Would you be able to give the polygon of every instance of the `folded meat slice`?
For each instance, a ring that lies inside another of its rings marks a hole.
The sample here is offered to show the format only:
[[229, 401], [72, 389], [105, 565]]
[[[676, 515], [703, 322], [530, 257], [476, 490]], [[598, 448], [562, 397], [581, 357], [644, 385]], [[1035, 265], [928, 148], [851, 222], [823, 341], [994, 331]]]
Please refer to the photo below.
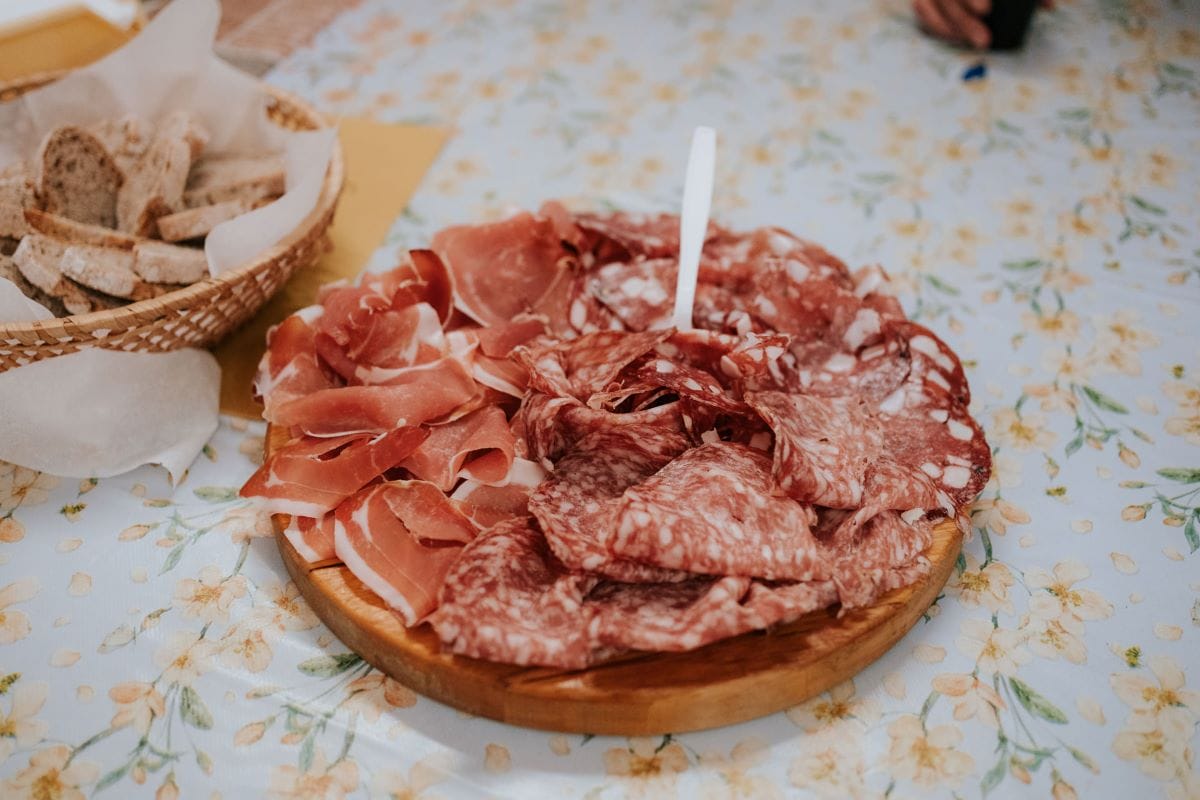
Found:
[[259, 364], [254, 382], [254, 393], [264, 401], [264, 417], [274, 423], [276, 409], [290, 401], [337, 385], [331, 373], [322, 368], [316, 353], [314, 324], [324, 312], [321, 306], [311, 306], [295, 312], [270, 330], [267, 337], [267, 348]]
[[515, 458], [502, 486], [488, 485], [472, 479], [464, 480], [450, 497], [452, 503], [480, 530], [486, 530], [502, 520], [528, 516], [528, 500], [531, 492], [546, 476], [546, 471], [536, 463], [522, 458]]
[[379, 435], [355, 434], [327, 438], [305, 437], [290, 443], [273, 453], [242, 487], [239, 493], [245, 497], [260, 498], [264, 509], [270, 512], [318, 518], [413, 453], [430, 434], [418, 427], [400, 427]]
[[660, 567], [704, 574], [807, 581], [828, 576], [828, 570], [810, 530], [817, 517], [812, 508], [777, 492], [770, 456], [741, 444], [719, 441], [688, 450], [648, 478], [626, 490], [619, 503], [613, 527], [601, 532], [601, 542], [616, 556]]
[[833, 580], [843, 607], [856, 608], [868, 605], [887, 591], [911, 583], [930, 569], [930, 564], [922, 555], [933, 541], [933, 522], [926, 516], [921, 516], [909, 523], [900, 512], [888, 510], [874, 515], [862, 526], [856, 528], [841, 524], [828, 542], [828, 557], [834, 565]]
[[359, 283], [363, 288], [389, 299], [390, 306], [395, 310], [418, 303], [427, 303], [436, 310], [438, 318], [444, 323], [450, 319], [453, 305], [453, 281], [448, 269], [439, 257], [431, 250], [409, 250], [406, 260], [392, 270], [376, 273], [365, 273]]
[[310, 564], [335, 560], [334, 541], [333, 537], [334, 517], [332, 511], [317, 519], [301, 516], [291, 516], [288, 525], [282, 532], [296, 551]]
[[585, 334], [574, 339], [555, 342], [547, 345], [516, 348], [513, 355], [529, 372], [529, 384], [532, 389], [554, 396], [575, 398], [586, 403], [593, 393], [604, 391], [624, 368], [671, 336], [672, 329], [635, 333], [604, 331]]
[[397, 310], [386, 309], [369, 315], [357, 326], [350, 330], [350, 339], [344, 344], [339, 344], [332, 336], [317, 334], [316, 343], [317, 353], [350, 384], [376, 385], [389, 383], [406, 369], [438, 360], [447, 352], [444, 336], [435, 310], [427, 304], [419, 303]]
[[350, 386], [320, 390], [279, 405], [275, 410], [273, 422], [295, 428], [314, 436], [333, 436], [357, 432], [380, 432], [407, 425], [417, 425], [448, 414], [477, 396], [479, 388], [467, 370], [458, 359], [447, 357], [428, 364], [412, 367], [395, 376], [386, 385], [364, 386]]
[[712, 578], [694, 578], [674, 584], [651, 583], [631, 584], [611, 582], [600, 583], [588, 596], [584, 605], [589, 614], [588, 627], [589, 639], [595, 649], [662, 651], [685, 651], [762, 626], [758, 613], [740, 603], [751, 583], [749, 578], [728, 576]]
[[864, 407], [861, 401], [851, 398], [827, 398], [770, 391], [746, 393], [746, 401], [770, 425], [775, 437], [774, 474], [782, 489], [797, 500], [832, 508], [853, 509], [863, 505], [865, 480], [868, 467], [883, 454], [883, 433], [878, 422]]
[[432, 248], [448, 266], [455, 278], [455, 304], [462, 312], [482, 325], [494, 325], [508, 322], [522, 312], [535, 311], [561, 293], [562, 285], [571, 281], [570, 258], [551, 219], [521, 213], [491, 224], [456, 226], [441, 230], [433, 237]]
[[515, 440], [503, 410], [494, 405], [488, 405], [446, 424], [428, 427], [429, 436], [401, 465], [418, 478], [429, 481], [444, 491], [450, 491], [460, 477], [467, 477], [482, 483], [502, 484], [507, 476], [514, 459]]
[[337, 556], [355, 576], [401, 616], [407, 626], [416, 624], [436, 608], [438, 593], [447, 575], [463, 549], [460, 539], [431, 539], [427, 533], [444, 534], [449, 528], [440, 526], [420, 532], [410, 529], [396, 511], [412, 508], [404, 495], [408, 487], [391, 484], [380, 484], [365, 489], [343, 502], [334, 513], [334, 549]]
[[617, 557], [608, 550], [606, 540], [615, 524], [621, 497], [625, 490], [662, 468], [691, 444], [684, 435], [655, 428], [629, 427], [612, 430], [601, 429], [580, 439], [571, 453], [559, 460], [549, 478], [540, 484], [529, 497], [529, 511], [536, 517], [552, 551], [568, 567], [626, 582], [655, 582], [676, 581], [688, 578], [688, 573], [656, 567]]
[[568, 569], [551, 553], [542, 535], [533, 528], [528, 518], [517, 518], [497, 524], [463, 548], [460, 558], [445, 578], [438, 609], [428, 618], [436, 633], [450, 651], [462, 655], [504, 663], [576, 669], [586, 667], [591, 657], [582, 598], [594, 580]]

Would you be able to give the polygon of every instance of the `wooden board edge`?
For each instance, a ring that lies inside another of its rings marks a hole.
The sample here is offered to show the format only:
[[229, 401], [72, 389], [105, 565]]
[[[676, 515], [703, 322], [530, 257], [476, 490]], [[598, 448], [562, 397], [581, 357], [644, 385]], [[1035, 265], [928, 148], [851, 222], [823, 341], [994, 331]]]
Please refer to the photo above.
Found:
[[[679, 733], [725, 726], [771, 714], [815, 696], [850, 678], [882, 656], [916, 624], [948, 581], [961, 546], [962, 534], [951, 520], [935, 528], [935, 538], [927, 553], [933, 569], [915, 583], [889, 592], [872, 605], [834, 617], [827, 611], [818, 611], [772, 631], [746, 634], [685, 654], [641, 654], [574, 673], [493, 663], [441, 653], [429, 628], [409, 630], [343, 566], [309, 567], [281, 533], [276, 537], [286, 568], [315, 613], [345, 644], [375, 667], [419, 693], [469, 713], [527, 727], [564, 732], [621, 735]], [[772, 639], [777, 643], [794, 639], [793, 656], [761, 670], [734, 670], [728, 679], [701, 689], [686, 684], [643, 691], [636, 686], [606, 695], [588, 690], [586, 677], [617, 669], [661, 669], [664, 663], [679, 667], [692, 658], [698, 664], [710, 657], [728, 657], [741, 642], [752, 652], [763, 652]], [[820, 642], [820, 649], [804, 649], [804, 645]]]

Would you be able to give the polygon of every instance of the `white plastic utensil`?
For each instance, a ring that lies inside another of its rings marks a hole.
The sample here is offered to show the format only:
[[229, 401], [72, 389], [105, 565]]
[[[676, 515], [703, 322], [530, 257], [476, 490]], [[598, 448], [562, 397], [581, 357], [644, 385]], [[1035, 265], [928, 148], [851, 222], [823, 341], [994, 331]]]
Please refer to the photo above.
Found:
[[714, 181], [716, 136], [714, 128], [699, 125], [693, 134], [685, 179], [680, 225], [680, 253], [673, 319], [674, 327], [681, 331], [693, 329], [692, 318], [700, 258], [709, 219]]

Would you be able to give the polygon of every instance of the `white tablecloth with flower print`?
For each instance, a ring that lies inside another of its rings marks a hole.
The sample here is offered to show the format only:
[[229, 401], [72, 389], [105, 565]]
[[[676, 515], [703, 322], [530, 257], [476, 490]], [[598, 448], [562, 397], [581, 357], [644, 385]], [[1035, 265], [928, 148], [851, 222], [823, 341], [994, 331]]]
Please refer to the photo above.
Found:
[[420, 697], [368, 668], [318, 622], [286, 578], [266, 521], [235, 495], [261, 455], [262, 427], [227, 421], [177, 489], [156, 469], [82, 483], [0, 466], [0, 795], [7, 797], [526, 797], [1055, 797], [1200, 796], [1195, 749], [1200, 690], [1200, 18], [1196, 3], [1066, 2], [1039, 17], [1024, 53], [987, 58], [984, 78], [964, 80], [977, 58], [919, 35], [903, 5], [769, 2], [572, 2], [405, 4], [366, 0], [267, 76], [331, 112], [454, 122], [459, 130], [376, 259], [387, 266], [398, 246], [426, 244], [433, 229], [560, 197], [671, 209], [679, 196], [685, 145], [694, 124], [711, 123], [721, 132], [715, 214], [729, 225], [781, 224], [826, 245], [855, 265], [879, 260], [895, 275], [910, 313], [944, 335], [963, 357], [995, 455], [995, 475], [977, 505], [963, 560], [936, 606], [884, 659], [829, 693], [775, 716], [711, 732], [641, 739], [554, 735], [472, 718]]

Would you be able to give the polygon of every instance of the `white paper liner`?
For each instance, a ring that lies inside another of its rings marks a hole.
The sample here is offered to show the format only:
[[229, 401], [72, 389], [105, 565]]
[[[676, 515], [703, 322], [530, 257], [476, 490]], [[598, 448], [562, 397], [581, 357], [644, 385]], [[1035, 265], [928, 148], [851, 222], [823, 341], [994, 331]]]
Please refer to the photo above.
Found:
[[47, 473], [76, 478], [105, 477], [119, 474], [144, 464], [162, 464], [177, 481], [216, 429], [218, 422], [220, 367], [209, 352], [194, 349], [160, 353], [135, 353], [92, 348], [0, 373], [0, 459]]
[[[0, 168], [32, 156], [46, 133], [61, 124], [88, 124], [134, 114], [151, 124], [172, 111], [187, 110], [197, 115], [210, 136], [205, 153], [251, 155], [284, 151], [287, 192], [277, 201], [216, 227], [207, 237], [205, 249], [212, 275], [245, 264], [295, 230], [316, 205], [336, 139], [335, 129], [290, 133], [271, 123], [265, 113], [270, 97], [256, 80], [221, 61], [211, 52], [220, 15], [217, 0], [176, 0], [165, 7], [140, 35], [112, 54], [45, 87], [0, 105]], [[177, 479], [198, 453], [217, 425], [220, 372], [211, 354], [191, 349], [157, 355], [92, 349], [0, 372], [0, 459], [64, 476], [100, 477], [118, 474], [145, 463], [161, 463]], [[0, 277], [0, 322], [25, 322], [52, 316], [41, 305], [24, 297], [13, 283]]]

